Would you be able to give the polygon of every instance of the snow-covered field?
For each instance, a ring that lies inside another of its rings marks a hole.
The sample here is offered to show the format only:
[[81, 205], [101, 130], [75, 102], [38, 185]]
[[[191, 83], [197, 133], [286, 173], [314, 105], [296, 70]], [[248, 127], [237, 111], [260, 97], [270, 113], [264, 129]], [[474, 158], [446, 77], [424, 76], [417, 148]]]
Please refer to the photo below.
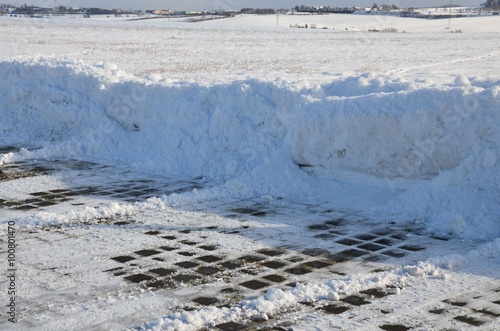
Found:
[[[16, 224], [17, 324], [10, 323], [6, 314], [0, 322], [1, 329], [86, 330], [154, 329], [158, 330], [237, 329], [350, 330], [402, 327], [418, 329], [498, 329], [500, 277], [500, 16], [439, 20], [355, 15], [283, 16], [246, 16], [195, 23], [163, 19], [128, 21], [124, 19], [65, 17], [37, 19], [0, 17], [0, 183], [1, 261], [8, 270], [9, 224]], [[196, 277], [165, 271], [183, 262], [175, 250], [188, 242], [196, 243], [192, 257], [214, 246], [214, 257], [199, 256], [204, 263], [237, 259], [246, 262], [233, 270], [226, 265], [202, 265]], [[283, 260], [262, 262], [245, 259], [241, 255], [277, 256], [263, 250], [279, 248]], [[256, 291], [255, 275], [282, 284], [265, 288], [265, 295]], [[4, 279], [0, 299], [7, 304], [12, 296]], [[203, 302], [192, 301], [202, 292], [221, 304]], [[176, 240], [172, 250], [157, 251], [167, 240]], [[295, 266], [278, 275], [265, 273], [291, 264]], [[285, 278], [301, 285], [285, 287]], [[370, 306], [359, 301], [377, 298]], [[355, 252], [341, 249], [356, 246]]]

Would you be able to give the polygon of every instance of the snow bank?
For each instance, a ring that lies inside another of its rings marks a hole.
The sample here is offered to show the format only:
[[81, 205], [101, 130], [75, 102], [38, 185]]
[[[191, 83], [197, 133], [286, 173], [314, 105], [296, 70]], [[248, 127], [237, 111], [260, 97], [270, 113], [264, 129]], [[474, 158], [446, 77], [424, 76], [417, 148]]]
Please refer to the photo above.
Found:
[[372, 274], [350, 276], [344, 279], [320, 283], [297, 284], [295, 288], [288, 290], [270, 289], [265, 294], [254, 299], [246, 300], [229, 308], [208, 307], [198, 310], [187, 312], [180, 312], [137, 327], [138, 330], [150, 330], [154, 331], [167, 330], [185, 331], [192, 330], [198, 330], [204, 327], [208, 327], [234, 320], [245, 319], [267, 320], [267, 315], [275, 315], [281, 311], [288, 310], [302, 302], [316, 302], [322, 300], [331, 300], [338, 301], [342, 297], [352, 295], [371, 288], [385, 288], [389, 286], [396, 288], [396, 295], [402, 287], [409, 286], [421, 280], [435, 278], [444, 279], [447, 275], [438, 268], [427, 263], [421, 263], [414, 266], [399, 267], [395, 270]]
[[[307, 174], [297, 164], [325, 169], [327, 175], [335, 177], [346, 171], [382, 177], [390, 184], [416, 179], [421, 181], [381, 209], [407, 219], [425, 220], [431, 230], [475, 238], [500, 236], [500, 230], [500, 111], [500, 81], [461, 76], [445, 85], [426, 81], [409, 81], [396, 75], [372, 74], [337, 79], [329, 84], [309, 86], [307, 81], [289, 82], [278, 79], [271, 82], [248, 80], [210, 85], [165, 81], [155, 76], [140, 80], [107, 63], [99, 63], [90, 67], [76, 60], [40, 59], [1, 62], [0, 103], [0, 144], [23, 144], [29, 148], [21, 153], [0, 155], [0, 163], [22, 159], [60, 156], [82, 157], [124, 163], [147, 171], [171, 175], [206, 176], [224, 183], [219, 194], [233, 196], [263, 194], [296, 198], [322, 198], [342, 194], [336, 182]], [[32, 150], [35, 145], [44, 148]]]

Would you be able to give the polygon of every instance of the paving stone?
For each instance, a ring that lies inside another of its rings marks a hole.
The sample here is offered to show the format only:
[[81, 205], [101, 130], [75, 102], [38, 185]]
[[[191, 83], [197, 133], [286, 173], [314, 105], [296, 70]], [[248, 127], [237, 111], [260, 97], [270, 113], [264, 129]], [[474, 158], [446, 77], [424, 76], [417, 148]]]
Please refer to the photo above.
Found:
[[274, 282], [279, 283], [284, 281], [287, 280], [286, 278], [279, 275], [273, 274], [274, 275], [270, 275], [262, 277], [264, 279]]
[[196, 259], [209, 263], [210, 263], [222, 260], [222, 258], [217, 256], [210, 255], [206, 255], [206, 256], [197, 257]]
[[392, 257], [397, 258], [401, 258], [407, 255], [406, 254], [406, 253], [402, 251], [392, 250], [388, 250], [390, 251], [385, 251], [380, 254], [383, 254]]
[[162, 232], [154, 230], [152, 231], [145, 232], [145, 234], [150, 235], [157, 235], [161, 233]]
[[361, 241], [350, 238], [345, 238], [347, 239], [344, 239], [336, 241], [337, 243], [348, 246], [352, 246], [356, 245], [361, 244]]
[[199, 266], [199, 263], [194, 262], [190, 261], [185, 261], [177, 263], [174, 264], [180, 267], [188, 269], [191, 268]]
[[234, 261], [229, 261], [219, 264], [221, 266], [225, 268], [226, 269], [233, 270], [239, 268], [243, 266], [243, 262], [242, 262], [238, 260], [232, 260]]
[[315, 261], [309, 261], [301, 264], [300, 267], [314, 269], [321, 269], [332, 265], [332, 263], [330, 262], [318, 260], [313, 260]]
[[429, 314], [430, 313], [434, 314], [439, 315], [443, 314], [446, 310], [447, 309], [432, 309], [434, 310], [429, 310]]
[[178, 249], [177, 247], [165, 246], [160, 246], [159, 248], [166, 251], [172, 251]]
[[348, 303], [355, 306], [359, 306], [368, 304], [371, 303], [363, 298], [364, 297], [354, 295], [353, 296], [349, 296], [343, 299], [340, 300], [343, 302]]
[[351, 309], [349, 307], [332, 304], [333, 305], [329, 305], [319, 308], [319, 309], [324, 311], [329, 314], [332, 314], [339, 315]]
[[359, 292], [362, 294], [368, 295], [368, 296], [376, 298], [381, 298], [385, 297], [389, 295], [385, 290], [377, 288], [372, 288], [374, 289], [369, 289], [361, 291]]
[[198, 297], [192, 300], [192, 301], [201, 305], [206, 306], [210, 306], [216, 304], [220, 300], [214, 297]]
[[215, 267], [201, 267], [196, 270], [196, 272], [197, 272], [204, 275], [212, 275], [222, 271], [222, 270]]
[[182, 241], [181, 242], [181, 243], [186, 245], [193, 246], [199, 243], [192, 241], [188, 240], [184, 240]]
[[119, 256], [115, 257], [110, 258], [114, 260], [115, 260], [115, 261], [123, 263], [133, 260], [135, 260], [135, 258], [130, 256]]
[[288, 273], [296, 275], [302, 275], [307, 274], [312, 272], [311, 270], [306, 268], [300, 267], [293, 267], [295, 268], [291, 268], [284, 270]]
[[188, 257], [191, 257], [196, 255], [196, 253], [183, 251], [179, 251], [178, 253], [177, 251], [177, 254]]
[[372, 252], [381, 250], [385, 248], [384, 246], [379, 245], [372, 243], [368, 243], [357, 246], [357, 247], [365, 250], [372, 251]]
[[360, 234], [362, 235], [358, 235], [353, 238], [355, 238], [360, 240], [367, 241], [374, 240], [372, 239], [378, 238], [378, 236], [371, 234]]
[[203, 246], [200, 246], [198, 247], [204, 250], [211, 251], [217, 250], [217, 247], [212, 245], [201, 245]]
[[473, 317], [465, 315], [461, 315], [463, 316], [458, 316], [453, 319], [455, 320], [466, 323], [473, 326], [480, 326], [486, 323], [484, 322], [486, 321], [482, 321]]
[[308, 228], [310, 230], [316, 230], [314, 231], [323, 230], [327, 230], [331, 227], [329, 225], [322, 223], [323, 224], [319, 224], [309, 225]]
[[380, 329], [388, 331], [406, 331], [412, 329], [403, 325], [390, 325], [388, 324], [386, 325], [379, 326]]
[[175, 269], [157, 268], [156, 269], [152, 269], [148, 271], [151, 273], [152, 273], [156, 274], [160, 276], [165, 276], [170, 275], [176, 272], [176, 270]]
[[259, 262], [260, 261], [264, 260], [265, 258], [261, 256], [253, 255], [246, 255], [239, 258], [239, 259], [247, 263]]
[[134, 283], [141, 283], [139, 282], [150, 280], [154, 278], [152, 277], [147, 275], [141, 274], [134, 274], [136, 275], [132, 275], [124, 277], [124, 279]]
[[384, 238], [374, 241], [374, 243], [386, 246], [391, 246], [396, 243], [394, 242], [396, 241], [387, 238]]
[[257, 253], [262, 254], [268, 256], [274, 257], [275, 256], [279, 256], [285, 254], [286, 252], [281, 250], [271, 249], [264, 249], [257, 251]]
[[244, 330], [248, 328], [246, 325], [233, 322], [227, 322], [229, 323], [225, 323], [216, 325], [217, 328], [224, 331], [239, 331]]
[[137, 254], [145, 257], [159, 254], [161, 253], [160, 251], [149, 249], [151, 250], [145, 249], [147, 250], [142, 250], [134, 252], [135, 253]]
[[202, 277], [200, 277], [195, 275], [187, 274], [180, 274], [175, 276], [172, 278], [180, 282], [187, 283], [198, 280]]
[[454, 306], [463, 307], [467, 305], [469, 303], [461, 301], [447, 300], [442, 301], [445, 303], [447, 303]]
[[288, 264], [282, 261], [275, 260], [273, 261], [266, 261], [261, 264], [269, 268], [274, 269], [278, 269], [283, 267], [287, 265]]
[[397, 248], [403, 249], [409, 251], [415, 252], [420, 251], [425, 249], [426, 248], [421, 246], [415, 245], [402, 245], [404, 246], [400, 246]]
[[242, 283], [239, 284], [239, 285], [255, 290], [263, 288], [269, 286], [270, 284], [256, 280], [253, 280]]

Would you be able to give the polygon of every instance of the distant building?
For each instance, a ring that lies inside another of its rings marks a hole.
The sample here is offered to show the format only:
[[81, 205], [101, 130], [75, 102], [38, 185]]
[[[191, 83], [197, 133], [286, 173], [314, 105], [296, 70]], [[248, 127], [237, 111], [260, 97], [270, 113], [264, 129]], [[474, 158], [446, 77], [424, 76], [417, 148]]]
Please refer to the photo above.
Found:
[[154, 9], [153, 14], [158, 15], [170, 15], [174, 13], [175, 13], [175, 11], [167, 9], [168, 10], [161, 9], [163, 10], [155, 10]]

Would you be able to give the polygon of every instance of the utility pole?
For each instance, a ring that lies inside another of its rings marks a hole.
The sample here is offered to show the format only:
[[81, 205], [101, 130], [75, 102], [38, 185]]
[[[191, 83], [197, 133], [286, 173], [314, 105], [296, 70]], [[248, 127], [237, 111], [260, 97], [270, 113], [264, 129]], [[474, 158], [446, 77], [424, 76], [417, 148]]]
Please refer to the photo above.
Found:
[[277, 18], [276, 22], [276, 26], [279, 27], [279, 10], [276, 11]]

